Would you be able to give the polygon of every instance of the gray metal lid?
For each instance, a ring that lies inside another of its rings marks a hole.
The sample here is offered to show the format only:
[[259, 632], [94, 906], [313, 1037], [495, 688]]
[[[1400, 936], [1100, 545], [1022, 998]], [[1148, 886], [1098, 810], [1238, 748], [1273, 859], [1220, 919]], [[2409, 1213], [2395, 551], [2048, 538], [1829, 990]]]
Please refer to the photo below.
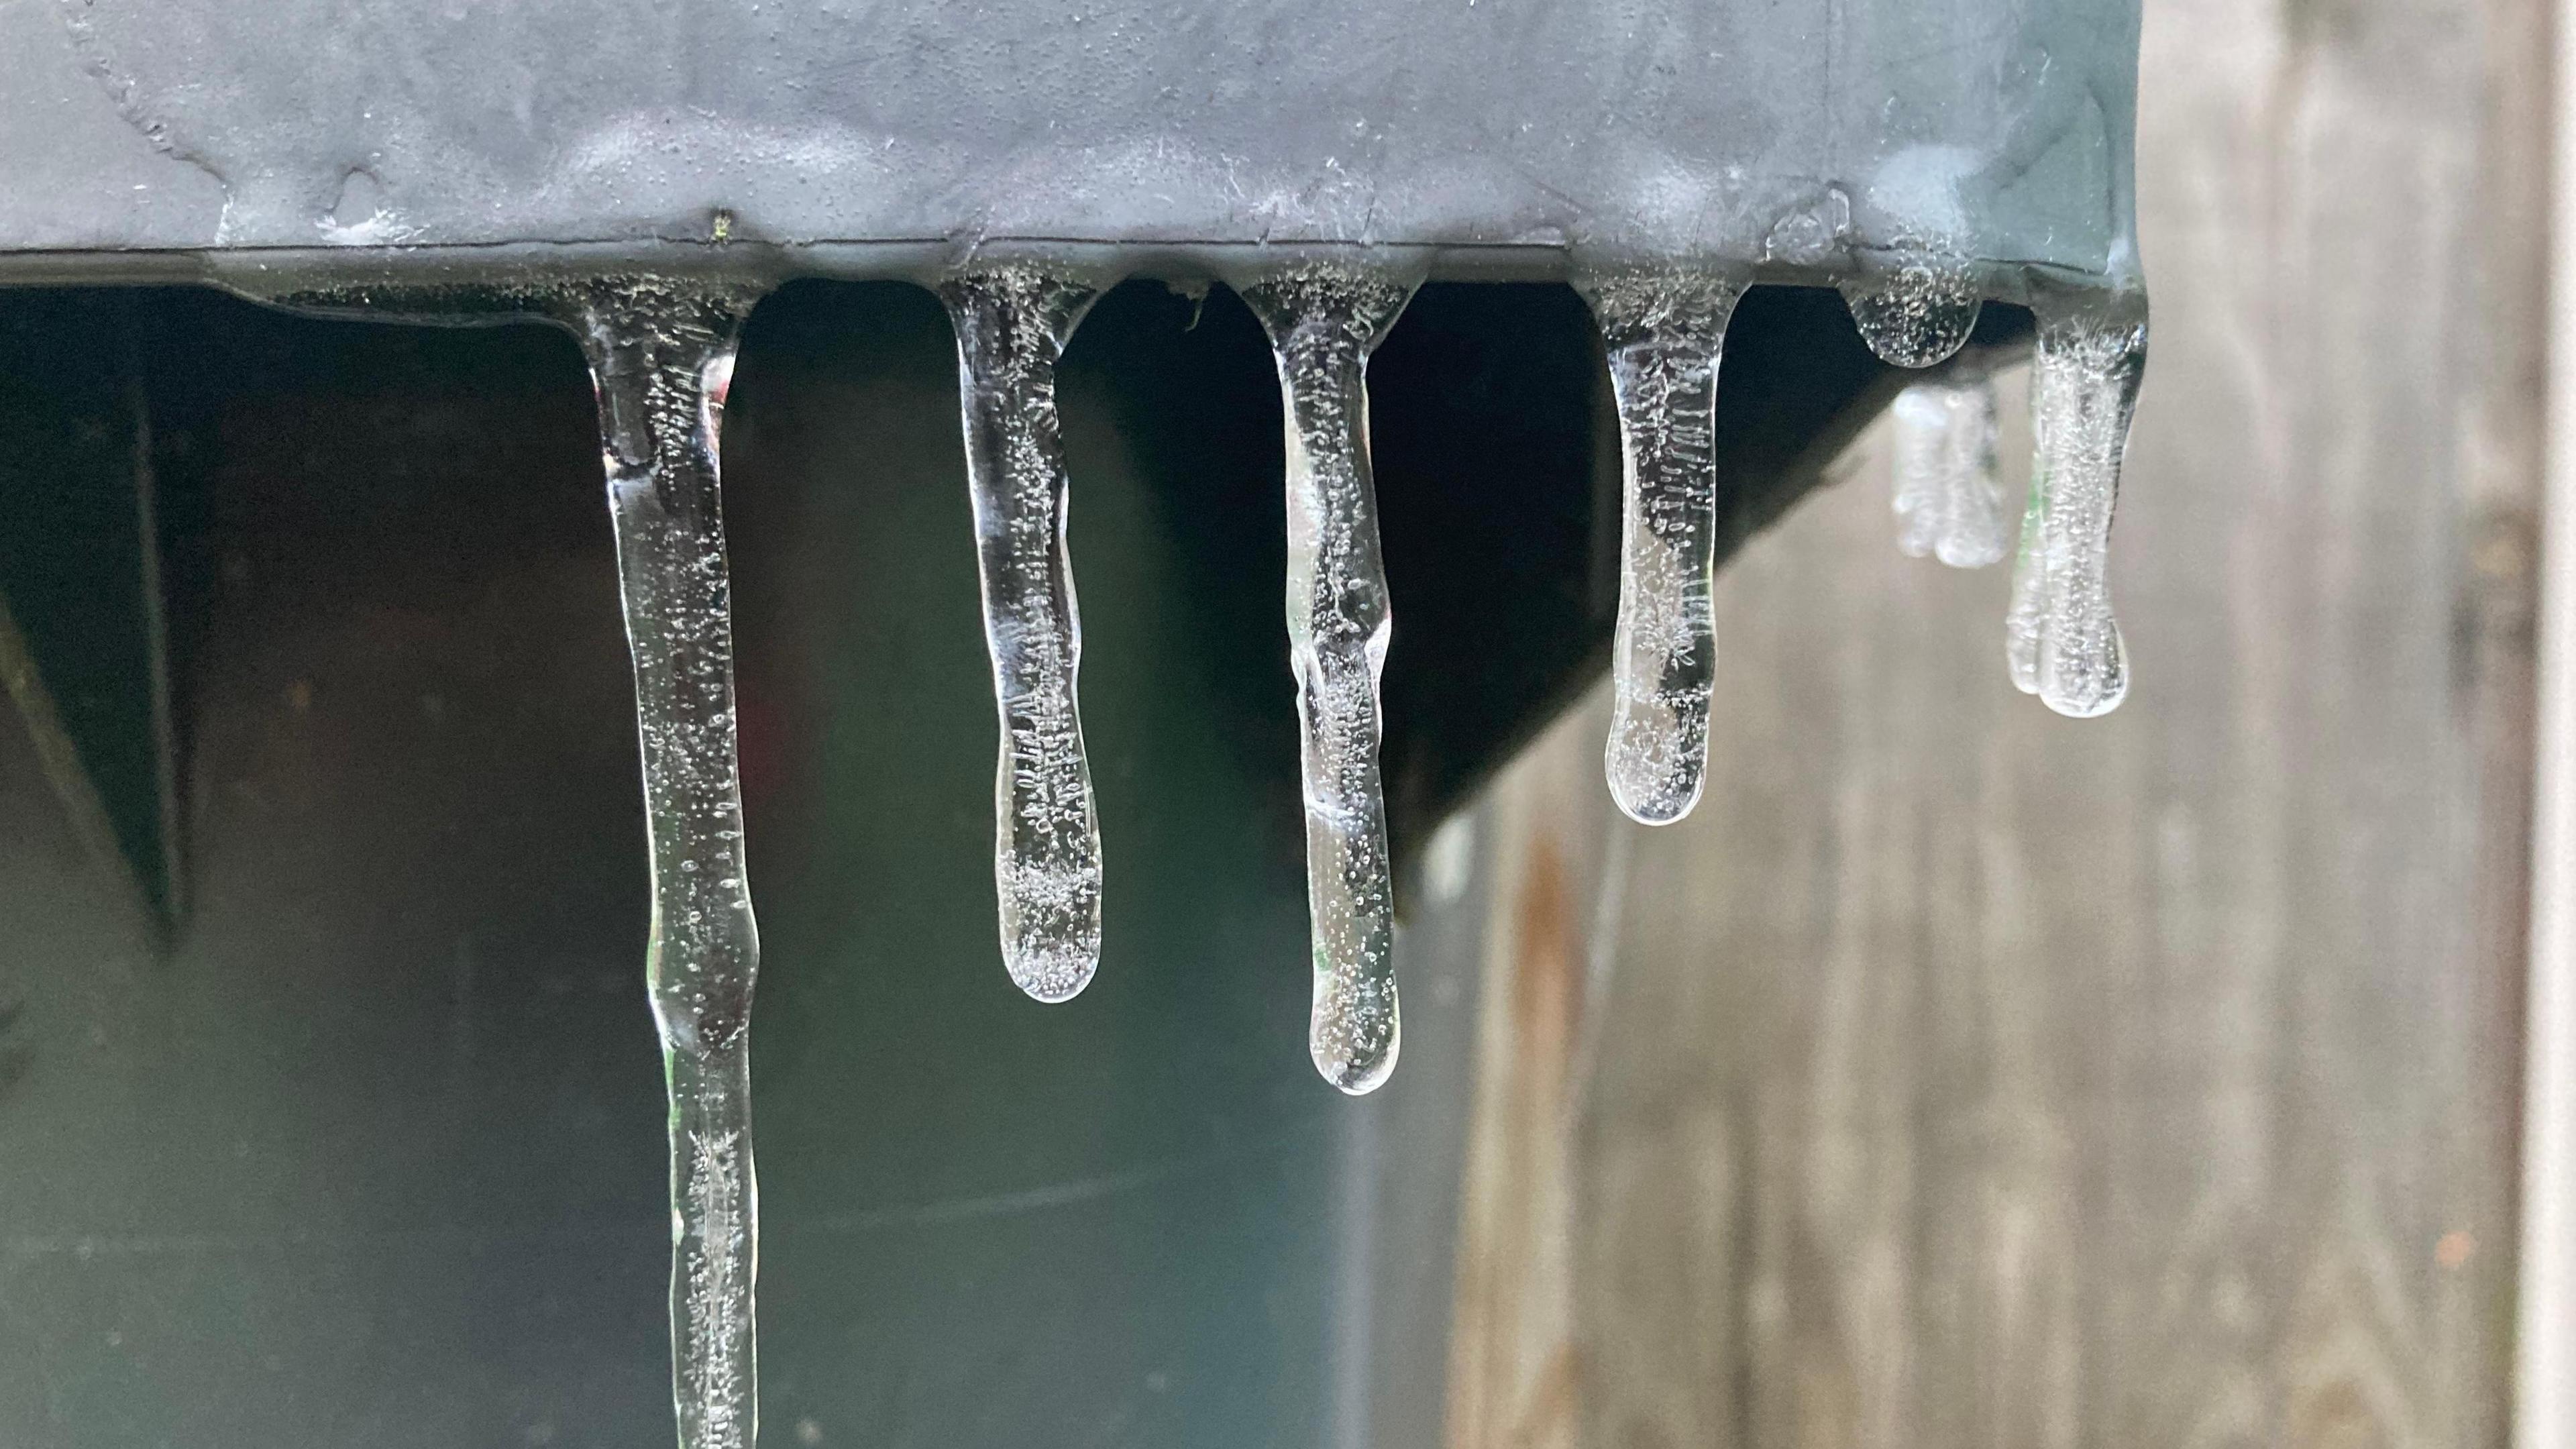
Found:
[[622, 260], [718, 239], [797, 246], [782, 271], [909, 272], [978, 242], [1099, 243], [1186, 258], [1200, 248], [1303, 241], [1429, 247], [1438, 272], [1546, 276], [1580, 255], [1719, 259], [1789, 276], [1833, 275], [1859, 250], [1915, 248], [2127, 280], [2134, 270], [2130, 192], [2136, 0], [1309, 0], [891, 0], [725, 0], [647, 7], [616, 0], [261, 0], [0, 0], [0, 228], [0, 275], [29, 279], [93, 255], [91, 274], [179, 275], [208, 253], [571, 244]]

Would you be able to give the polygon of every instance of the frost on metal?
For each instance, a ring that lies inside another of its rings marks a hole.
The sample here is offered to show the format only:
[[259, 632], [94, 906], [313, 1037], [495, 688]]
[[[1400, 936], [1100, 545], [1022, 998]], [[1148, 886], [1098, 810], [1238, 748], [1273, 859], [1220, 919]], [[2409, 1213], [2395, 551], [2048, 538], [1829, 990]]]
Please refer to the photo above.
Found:
[[724, 0], [640, 9], [614, 0], [504, 0], [471, 8], [296, 0], [44, 0], [0, 10], [0, 252], [594, 243], [636, 252], [665, 244], [943, 244], [967, 239], [1176, 244], [1356, 242], [1542, 253], [1637, 250], [1838, 269], [1871, 254], [2111, 272], [2126, 237], [2137, 21], [2135, 0], [1651, 0], [1646, 5], [1386, 5], [1377, 0], [1154, 0], [829, 3], [825, 0]]

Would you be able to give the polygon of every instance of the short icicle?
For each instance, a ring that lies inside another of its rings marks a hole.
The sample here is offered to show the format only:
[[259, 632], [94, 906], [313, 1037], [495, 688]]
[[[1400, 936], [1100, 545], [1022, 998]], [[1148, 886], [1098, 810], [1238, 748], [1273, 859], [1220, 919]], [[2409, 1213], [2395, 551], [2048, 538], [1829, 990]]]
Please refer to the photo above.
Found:
[[1336, 266], [1309, 266], [1265, 279], [1242, 293], [1273, 341], [1286, 412], [1287, 614], [1302, 740], [1313, 980], [1310, 1053], [1323, 1078], [1348, 1094], [1368, 1093], [1387, 1080], [1400, 1050], [1400, 1024], [1394, 968], [1391, 871], [1378, 753], [1382, 731], [1379, 684], [1390, 636], [1390, 614], [1369, 460], [1365, 371], [1368, 356], [1402, 311], [1412, 288], [1384, 274]]
[[1893, 404], [1893, 507], [1900, 521], [1899, 549], [1911, 558], [1934, 557], [1953, 568], [1981, 568], [2002, 560], [2009, 547], [2009, 521], [1997, 465], [1997, 409], [1993, 378], [1982, 369], [1961, 365], [1941, 377], [1909, 385]]
[[2128, 687], [2126, 650], [2111, 608], [2107, 584], [2108, 547], [2124, 449], [2145, 361], [2146, 311], [2142, 295], [2088, 293], [2048, 287], [2033, 297], [2038, 327], [2032, 381], [2035, 455], [2007, 622], [2007, 659], [2015, 684], [2061, 714], [2081, 718], [2104, 714], [2120, 703]]
[[1628, 817], [1650, 826], [1674, 823], [1689, 813], [1703, 791], [1716, 654], [1711, 597], [1715, 523], [1714, 406], [1725, 329], [1743, 285], [1724, 276], [1680, 271], [1629, 271], [1604, 276], [1584, 286], [1605, 338], [1623, 445], [1621, 584], [1613, 651], [1613, 715], [1605, 748], [1605, 774], [1613, 800]]
[[1014, 983], [1039, 1002], [1062, 1002], [1081, 992], [1097, 970], [1102, 936], [1102, 863], [1093, 792], [1079, 719], [1076, 685], [1082, 639], [1067, 545], [1068, 490], [1055, 388], [1058, 355], [1096, 294], [1093, 288], [1020, 265], [960, 273], [941, 287], [956, 332], [969, 481], [976, 528], [985, 627], [1000, 719], [995, 860], [1002, 954]]
[[635, 676], [653, 883], [647, 978], [666, 1068], [673, 1231], [671, 1302], [674, 1395], [681, 1449], [752, 1449], [757, 1433], [755, 1306], [758, 1224], [750, 1113], [748, 1032], [759, 946], [747, 885], [737, 764], [728, 570], [721, 514], [717, 440], [739, 323], [754, 296], [717, 285], [638, 279], [589, 284], [570, 296], [565, 317], [585, 345], [597, 392], [624, 610]]
[[1962, 259], [1941, 250], [1903, 250], [1844, 279], [1838, 286], [1863, 340], [1882, 361], [1904, 368], [1932, 367], [1956, 353], [1968, 341], [1982, 307], [1973, 273]]

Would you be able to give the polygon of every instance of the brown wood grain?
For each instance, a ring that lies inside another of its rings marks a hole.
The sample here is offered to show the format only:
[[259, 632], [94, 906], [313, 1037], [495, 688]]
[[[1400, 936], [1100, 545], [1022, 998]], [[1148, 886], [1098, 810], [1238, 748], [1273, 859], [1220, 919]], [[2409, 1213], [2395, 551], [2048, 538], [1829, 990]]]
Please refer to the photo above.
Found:
[[[1880, 437], [1719, 580], [1721, 675], [1708, 795], [1688, 823], [1657, 832], [1619, 822], [1599, 782], [1600, 701], [1561, 725], [1495, 787], [1480, 825], [1493, 908], [1450, 1382], [1449, 1444], [1856, 1449], [2498, 1445], [2504, 1443], [2530, 736], [2547, 8], [2531, 0], [2148, 0], [2139, 195], [2155, 331], [2113, 557], [2137, 687], [2107, 720], [2066, 722], [2010, 689], [2000, 660], [2005, 581], [1898, 556]], [[2027, 451], [2027, 426], [2008, 387], [2007, 457]]]

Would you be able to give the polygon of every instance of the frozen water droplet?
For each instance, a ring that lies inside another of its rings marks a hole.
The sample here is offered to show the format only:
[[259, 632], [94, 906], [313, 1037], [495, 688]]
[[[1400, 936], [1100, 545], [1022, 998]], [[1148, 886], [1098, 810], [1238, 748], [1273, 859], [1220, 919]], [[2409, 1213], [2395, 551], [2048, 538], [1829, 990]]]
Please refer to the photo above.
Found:
[[1743, 288], [1737, 280], [1699, 272], [1623, 272], [1593, 280], [1584, 287], [1604, 333], [1622, 435], [1623, 461], [1621, 588], [1613, 655], [1614, 713], [1605, 749], [1605, 775], [1614, 800], [1630, 818], [1652, 826], [1676, 822], [1691, 810], [1703, 788], [1715, 653], [1711, 598], [1716, 490], [1713, 448], [1715, 393], [1726, 325]]
[[2080, 718], [2104, 714], [2119, 704], [2129, 687], [2125, 646], [2110, 605], [2107, 583], [2108, 545], [2125, 443], [2144, 366], [2146, 331], [2144, 300], [2133, 293], [2104, 296], [2054, 286], [2033, 297], [2039, 328], [2032, 375], [2035, 456], [2007, 624], [2007, 660], [2016, 684], [2062, 714]]
[[1306, 266], [1256, 283], [1242, 293], [1272, 339], [1284, 398], [1288, 540], [1287, 616], [1301, 730], [1314, 981], [1309, 1052], [1324, 1079], [1352, 1095], [1372, 1091], [1392, 1072], [1401, 1044], [1393, 956], [1392, 887], [1378, 752], [1381, 734], [1379, 683], [1390, 635], [1390, 617], [1367, 444], [1366, 361], [1408, 301], [1411, 286], [1379, 273], [1335, 266]]
[[682, 1449], [750, 1449], [756, 1436], [754, 1281], [757, 1257], [757, 1194], [750, 1135], [748, 1030], [759, 944], [745, 877], [732, 694], [732, 644], [716, 443], [738, 325], [754, 297], [722, 286], [633, 279], [584, 285], [560, 300], [585, 348], [599, 398], [621, 590], [636, 684], [653, 892], [646, 974], [667, 1072], [673, 1224], [671, 1299], [674, 1397]]
[[1865, 342], [1878, 357], [1896, 367], [1919, 368], [1937, 364], [1957, 352], [1972, 332], [1982, 305], [1972, 273], [1959, 258], [1934, 252], [1908, 252], [1842, 280], [1838, 286]]
[[1054, 375], [1062, 348], [1097, 292], [1088, 286], [1025, 267], [1007, 266], [961, 274], [942, 286], [957, 336], [968, 473], [977, 532], [984, 619], [1001, 727], [996, 782], [996, 872], [1002, 954], [1013, 981], [1037, 1001], [1062, 1002], [1079, 993], [1095, 975], [1101, 948], [1102, 868], [1095, 804], [1076, 702], [1081, 630], [1066, 540], [1068, 493]]
[[384, 208], [385, 191], [381, 182], [372, 172], [362, 168], [351, 168], [345, 172], [339, 192], [328, 219], [331, 226], [340, 229], [354, 229], [376, 219]]
[[1850, 199], [1840, 186], [1828, 186], [1812, 203], [1780, 215], [1764, 240], [1763, 255], [1769, 261], [1803, 267], [1820, 266], [1830, 261], [1849, 235], [1852, 220]]
[[1910, 557], [1935, 557], [1954, 568], [1980, 568], [1999, 561], [2006, 553], [2008, 520], [1997, 465], [1997, 412], [1992, 378], [1979, 370], [1959, 369], [1949, 376], [1908, 386], [1893, 405], [1893, 506], [1900, 520], [1899, 549]]

